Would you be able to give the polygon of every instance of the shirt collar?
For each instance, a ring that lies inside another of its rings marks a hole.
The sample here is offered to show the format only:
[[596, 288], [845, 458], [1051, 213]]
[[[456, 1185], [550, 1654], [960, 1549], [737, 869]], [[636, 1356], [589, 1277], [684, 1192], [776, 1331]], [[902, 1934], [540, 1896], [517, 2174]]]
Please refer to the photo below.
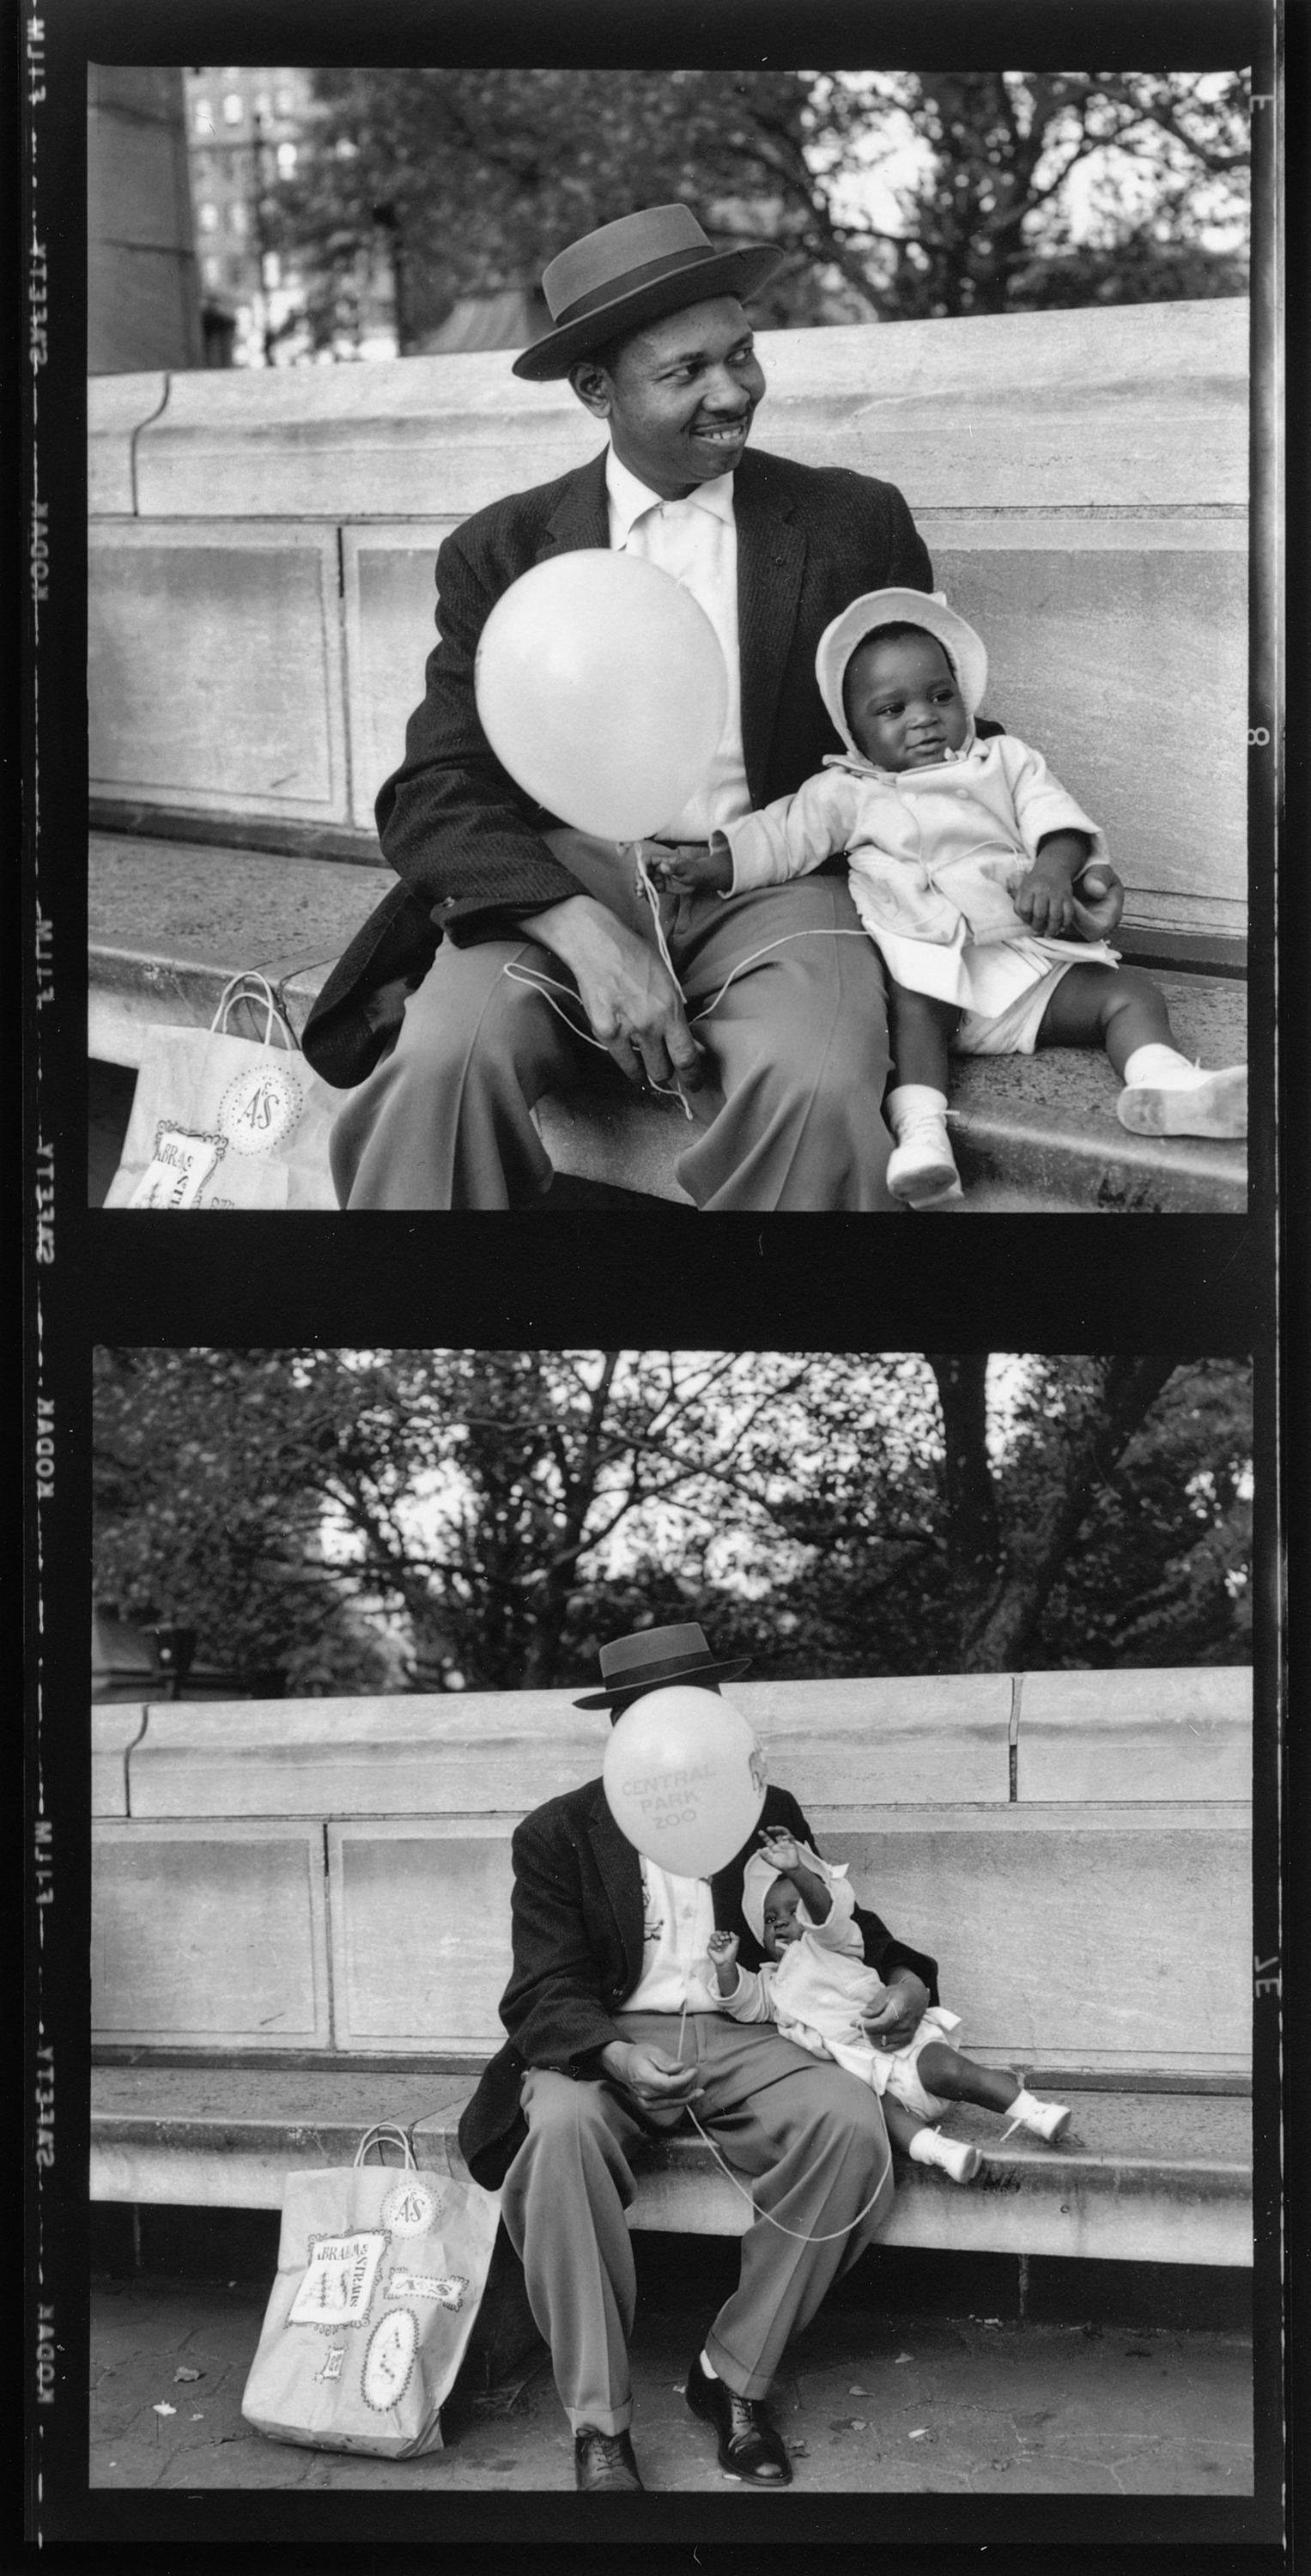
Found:
[[[642, 484], [621, 461], [611, 446], [606, 455], [606, 483], [610, 504], [617, 523], [617, 541], [622, 545], [636, 521], [652, 508], [661, 506], [661, 496]], [[694, 488], [685, 498], [731, 527], [734, 523], [733, 502], [734, 474], [730, 471]]]

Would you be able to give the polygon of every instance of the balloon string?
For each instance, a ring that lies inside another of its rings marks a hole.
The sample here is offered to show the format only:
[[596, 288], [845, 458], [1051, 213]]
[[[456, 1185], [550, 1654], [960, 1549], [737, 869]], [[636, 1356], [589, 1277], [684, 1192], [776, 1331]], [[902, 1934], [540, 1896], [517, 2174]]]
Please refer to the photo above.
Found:
[[[722, 1000], [733, 982], [750, 966], [775, 949], [798, 939], [809, 937], [842, 937], [866, 939], [865, 931], [827, 930], [811, 927], [791, 933], [784, 934], [737, 962], [710, 1001], [689, 1017], [691, 1026], [709, 1016]], [[652, 912], [659, 952], [672, 981], [681, 994], [682, 988], [669, 951], [661, 917], [659, 895], [651, 879], [639, 844], [635, 844], [638, 885]]]
[[710, 2151], [714, 2161], [751, 2208], [755, 2219], [765, 2220], [779, 2231], [799, 2242], [817, 2244], [836, 2241], [849, 2235], [875, 2208], [883, 2188], [882, 2181], [870, 2200], [843, 2229], [815, 2235], [792, 2229], [774, 2217], [771, 2212], [757, 2208], [752, 2195], [725, 2161], [689, 2105], [687, 2116]]
[[[502, 967], [503, 975], [539, 993], [570, 1030], [571, 1034], [602, 1052], [611, 1053], [609, 1045], [579, 1025], [551, 996], [557, 992], [582, 1007], [577, 991], [542, 973], [513, 960]], [[737, 962], [709, 1002], [689, 1017], [689, 1026], [707, 1018], [720, 1004], [733, 982], [759, 959], [796, 940], [811, 937], [866, 939], [866, 932], [809, 928], [781, 936]], [[644, 861], [639, 861], [639, 878], [653, 906], [660, 954], [681, 997], [682, 989], [673, 967], [658, 912], [658, 901], [646, 875]], [[648, 1074], [649, 1089], [661, 1096], [679, 1099], [686, 1120], [694, 1123], [694, 1114], [681, 1088], [661, 1084]]]
[[[851, 2232], [875, 2207], [882, 2189], [882, 2181], [873, 2197], [845, 2228], [822, 2235], [811, 2235], [791, 2229], [767, 2211], [758, 2209], [751, 2194], [723, 2158], [690, 2106], [685, 2105], [686, 2114], [722, 2172], [751, 2208], [756, 2219], [764, 2219], [779, 2231], [799, 2242], [815, 2244], [837, 2241]], [[688, 1989], [685, 1982], [676, 2051], [676, 2062], [682, 2064], [685, 2029], [689, 1999]]]
[[709, 1003], [692, 1015], [694, 1024], [708, 1016], [718, 1005], [733, 982], [752, 964], [775, 949], [796, 940], [810, 937], [867, 939], [865, 931], [827, 930], [810, 928], [782, 935], [737, 963]]
[[[502, 970], [506, 976], [540, 993], [574, 1035], [602, 1052], [610, 1053], [610, 1047], [586, 1029], [581, 1028], [552, 998], [552, 992], [558, 992], [579, 1003], [579, 997], [571, 987], [567, 987], [537, 970], [525, 967], [516, 960], [505, 964]], [[651, 1089], [661, 1095], [678, 1099], [688, 1120], [692, 1120], [694, 1114], [680, 1089], [660, 1084], [648, 1073], [646, 1078]]]

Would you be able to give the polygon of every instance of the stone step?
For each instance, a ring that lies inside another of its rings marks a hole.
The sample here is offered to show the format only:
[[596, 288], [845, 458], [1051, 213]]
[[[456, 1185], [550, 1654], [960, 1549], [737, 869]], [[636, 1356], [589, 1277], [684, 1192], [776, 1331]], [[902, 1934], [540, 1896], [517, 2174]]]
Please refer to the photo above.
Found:
[[[89, 1053], [98, 1061], [135, 1066], [148, 1023], [208, 1026], [228, 978], [246, 966], [278, 983], [298, 1034], [335, 958], [392, 881], [388, 870], [339, 861], [99, 832], [91, 835], [89, 889], [90, 986]], [[1247, 1205], [1246, 1153], [1240, 1143], [1131, 1137], [1115, 1119], [1116, 1078], [1102, 1056], [1083, 1050], [1045, 1050], [1038, 1056], [960, 1062], [950, 1117], [966, 1194], [956, 1212], [1244, 1213]], [[541, 1102], [535, 1115], [556, 1168], [571, 1177], [689, 1206], [674, 1168], [687, 1141], [687, 1123], [677, 1104], [619, 1093], [613, 1100], [592, 1093]], [[1246, 1055], [1246, 987], [1237, 977], [1166, 973], [1161, 978], [1181, 1046], [1214, 1065], [1238, 1061]], [[252, 1020], [232, 1024], [253, 1034]]]
[[[896, 2202], [883, 2241], [923, 2247], [1191, 2264], [1247, 2265], [1252, 2261], [1250, 2103], [1244, 2096], [1077, 2088], [1064, 2082], [1060, 2092], [1075, 2114], [1067, 2145], [1053, 2149], [1019, 2136], [1001, 2143], [1005, 2122], [970, 2108], [952, 2110], [943, 2125], [949, 2134], [974, 2138], [986, 2159], [975, 2183], [960, 2188], [932, 2169], [899, 2164]], [[200, 2206], [279, 2207], [287, 2172], [349, 2165], [364, 2129], [376, 2119], [396, 2119], [413, 2131], [418, 2162], [461, 2173], [456, 2123], [473, 2086], [469, 2075], [389, 2074], [353, 2067], [313, 2072], [143, 2065], [92, 2069], [91, 2198]], [[749, 2201], [699, 2137], [687, 2133], [649, 2152], [641, 2171], [630, 2227], [688, 2234], [741, 2234], [750, 2222]]]

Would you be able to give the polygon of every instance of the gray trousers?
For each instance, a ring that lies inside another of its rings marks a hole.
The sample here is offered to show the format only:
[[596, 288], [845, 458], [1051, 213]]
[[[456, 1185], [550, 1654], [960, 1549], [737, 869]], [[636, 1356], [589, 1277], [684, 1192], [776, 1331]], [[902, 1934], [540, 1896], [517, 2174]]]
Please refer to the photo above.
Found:
[[[844, 881], [821, 875], [730, 899], [699, 893], [669, 907], [668, 943], [691, 1015], [710, 1001], [736, 966], [763, 949], [694, 1032], [708, 1054], [706, 1089], [690, 1096], [694, 1114], [677, 1177], [701, 1210], [898, 1211], [884, 1180], [891, 1143], [880, 1110], [889, 1063], [885, 987], [878, 953], [861, 928]], [[571, 987], [567, 968], [532, 941], [495, 940], [462, 949], [444, 941], [424, 982], [408, 1000], [396, 1046], [346, 1102], [334, 1126], [330, 1155], [339, 1202], [352, 1209], [501, 1209], [529, 1203], [548, 1188], [552, 1170], [529, 1112], [541, 1096], [599, 1080], [621, 1084], [617, 1069], [577, 1037], [543, 997], [503, 972], [514, 960]]]
[[[681, 2054], [697, 2063], [703, 2093], [695, 2114], [749, 2191], [756, 2215], [742, 2239], [740, 2284], [714, 2320], [704, 2346], [725, 2383], [744, 2397], [764, 2397], [788, 2342], [814, 2316], [830, 2284], [854, 2262], [886, 2219], [893, 2195], [891, 2159], [878, 2094], [835, 2065], [813, 2057], [767, 2025], [738, 2025], [723, 2015], [688, 2015]], [[574, 2431], [586, 2423], [611, 2434], [628, 2428], [633, 2410], [627, 2348], [635, 2308], [635, 2271], [624, 2211], [635, 2195], [632, 2163], [658, 2130], [676, 2126], [681, 2114], [639, 2116], [631, 2098], [611, 2084], [532, 2069], [521, 2088], [529, 2134], [505, 2177], [501, 2207], [508, 2234], [522, 2257], [532, 2314], [550, 2347], [557, 2390]], [[637, 2013], [623, 2016], [624, 2035], [677, 2052], [677, 2017]]]

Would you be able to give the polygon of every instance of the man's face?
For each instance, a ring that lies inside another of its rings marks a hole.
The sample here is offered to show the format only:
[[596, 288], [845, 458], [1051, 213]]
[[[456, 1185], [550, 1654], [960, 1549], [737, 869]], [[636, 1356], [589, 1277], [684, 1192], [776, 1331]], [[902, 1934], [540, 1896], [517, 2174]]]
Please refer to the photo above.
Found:
[[942, 761], [946, 749], [958, 750], [966, 739], [970, 719], [942, 645], [925, 632], [860, 646], [847, 667], [845, 701], [852, 735], [864, 757], [879, 767], [896, 773]]
[[765, 1951], [773, 1959], [777, 1959], [785, 1949], [802, 1939], [804, 1928], [798, 1919], [800, 1895], [794, 1883], [780, 1875], [772, 1884], [766, 1894], [762, 1909]]
[[765, 383], [741, 304], [727, 296], [691, 306], [640, 331], [622, 345], [611, 367], [585, 360], [571, 371], [571, 383], [590, 411], [609, 422], [616, 455], [641, 482], [664, 498], [676, 498], [734, 468], [740, 460]]

